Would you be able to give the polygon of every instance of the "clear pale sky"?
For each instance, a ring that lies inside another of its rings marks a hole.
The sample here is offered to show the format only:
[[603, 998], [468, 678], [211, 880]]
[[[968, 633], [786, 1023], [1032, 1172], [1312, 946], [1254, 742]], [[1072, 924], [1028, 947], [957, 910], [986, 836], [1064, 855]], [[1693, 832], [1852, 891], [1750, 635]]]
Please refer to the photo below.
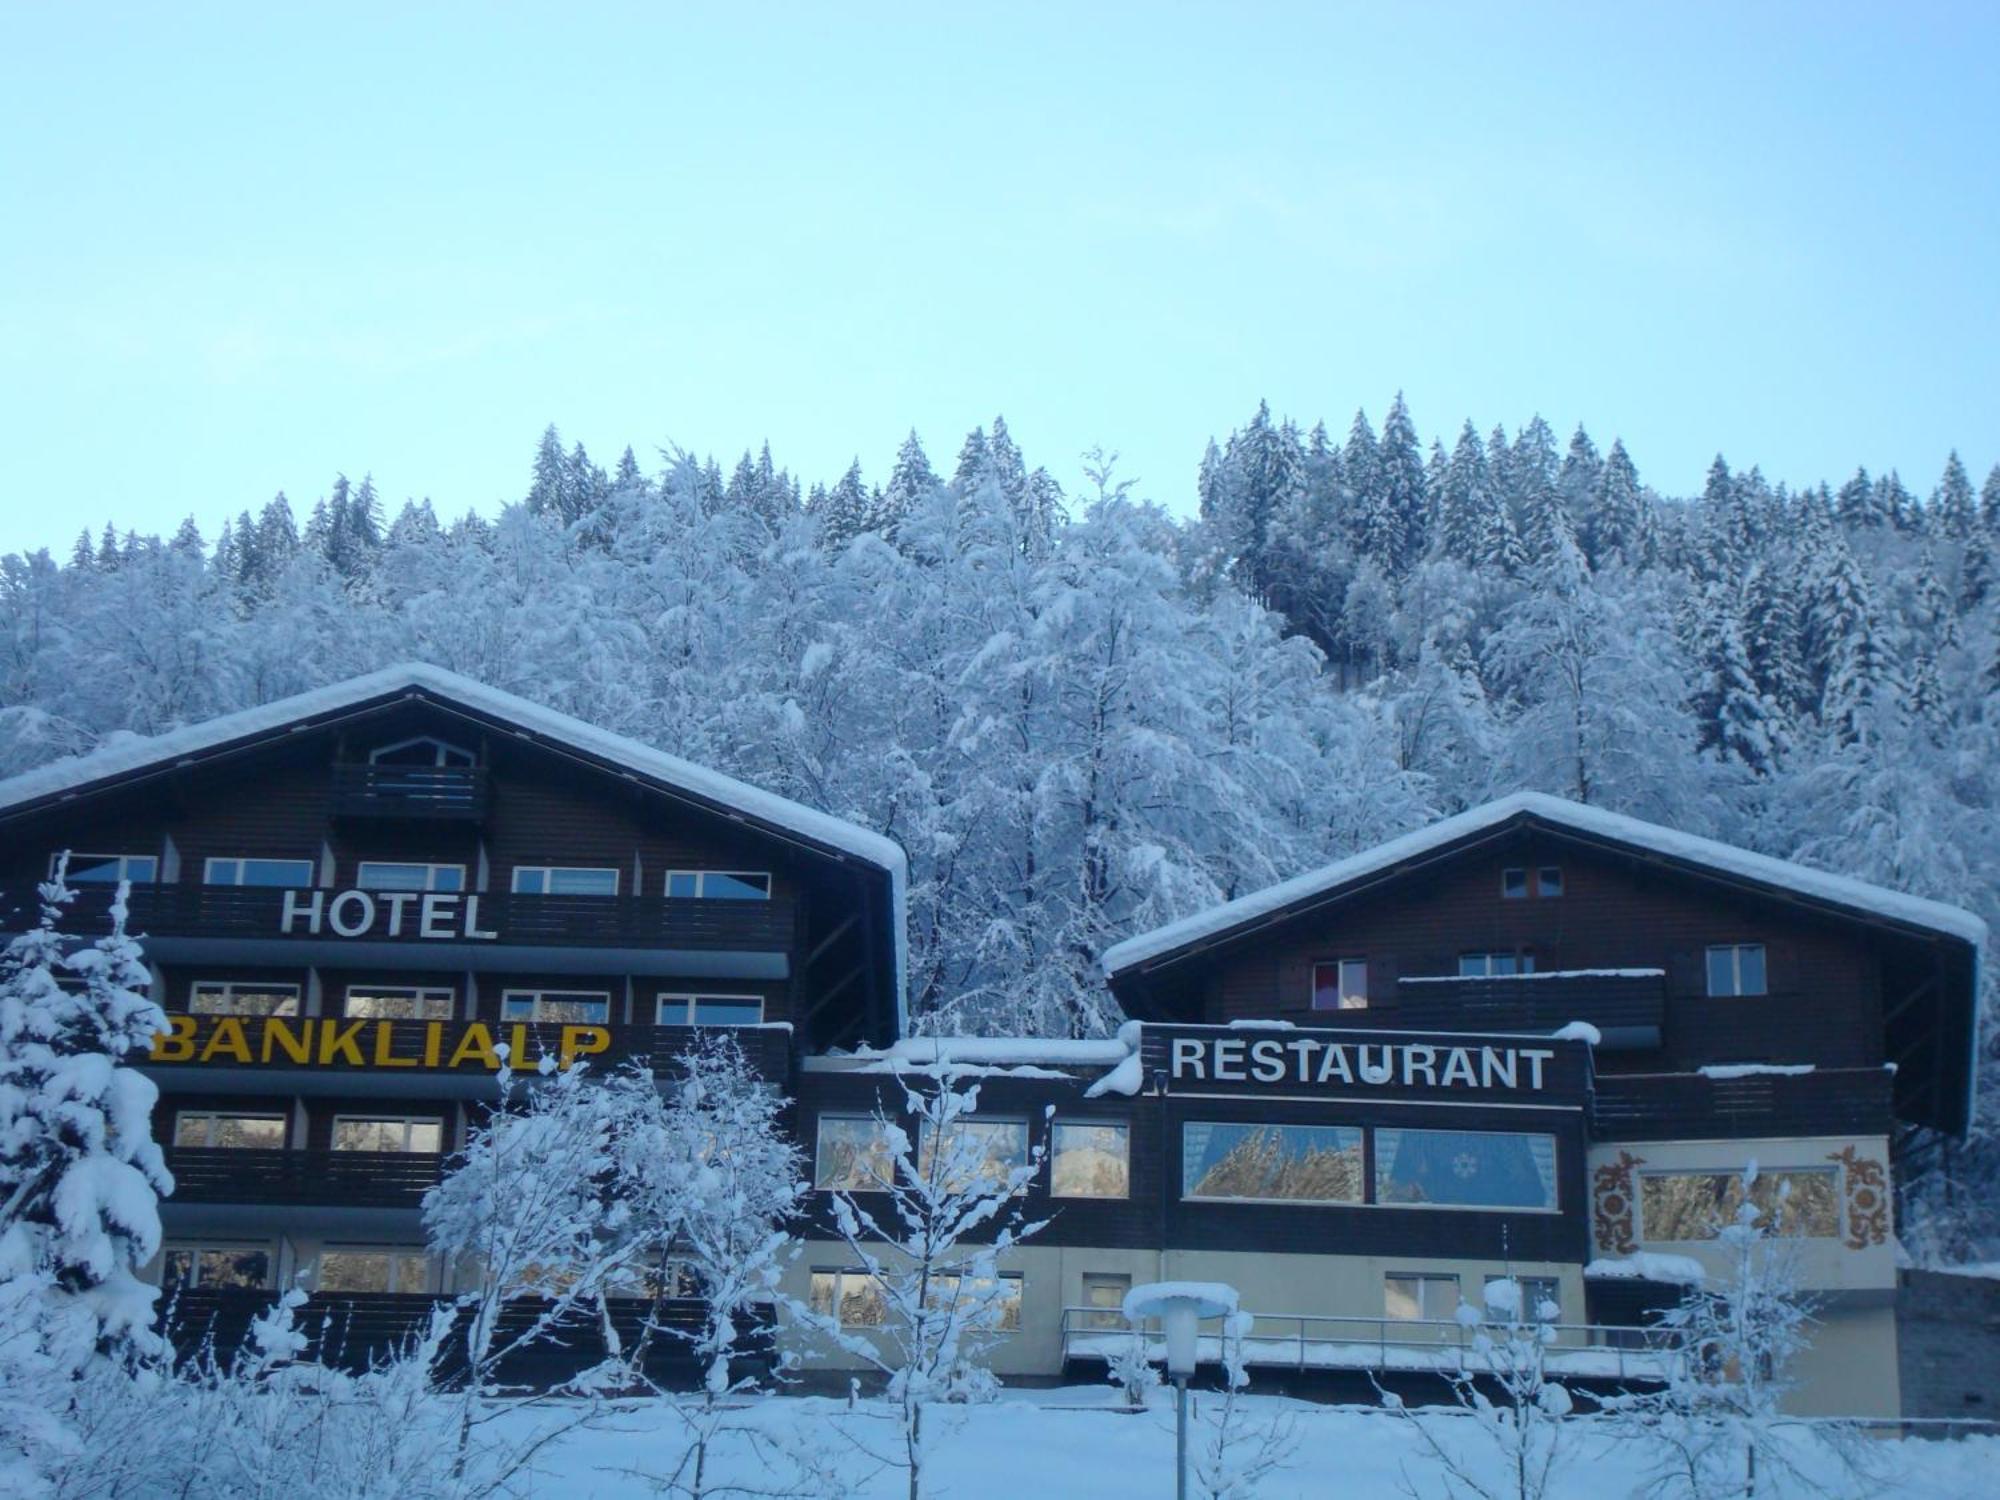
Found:
[[552, 419], [602, 461], [676, 442], [723, 459], [768, 437], [781, 464], [830, 481], [856, 452], [877, 481], [910, 426], [946, 468], [966, 430], [1002, 411], [1028, 456], [1074, 486], [1079, 452], [1101, 442], [1162, 502], [1186, 511], [1203, 442], [1246, 419], [1258, 403], [1336, 428], [1403, 388], [1425, 437], [1530, 416], [1625, 439], [1647, 481], [1688, 492], [1716, 451], [1793, 483], [1894, 466], [1923, 494], [1954, 445], [1979, 479], [2000, 454], [1999, 7], [1990, 4], [1520, 5], [495, 6], [0, 4], [0, 549], [67, 546], [83, 523], [167, 531], [192, 512], [205, 529], [283, 488], [303, 511], [339, 471], [373, 474], [388, 501], [428, 494], [446, 515], [520, 496], [539, 431]]

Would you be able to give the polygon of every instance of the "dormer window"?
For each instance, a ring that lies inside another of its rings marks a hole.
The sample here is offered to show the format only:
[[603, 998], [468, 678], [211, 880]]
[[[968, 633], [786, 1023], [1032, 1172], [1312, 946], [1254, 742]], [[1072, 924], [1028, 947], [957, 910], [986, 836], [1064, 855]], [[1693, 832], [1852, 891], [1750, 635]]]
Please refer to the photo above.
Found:
[[418, 767], [454, 767], [471, 768], [476, 762], [471, 751], [430, 736], [419, 736], [385, 745], [370, 752], [369, 762], [376, 765]]
[[1565, 890], [1562, 867], [1550, 865], [1531, 868], [1526, 867], [1508, 868], [1502, 870], [1502, 896], [1508, 900], [1526, 900], [1532, 895], [1539, 898], [1553, 898], [1562, 896]]
[[1355, 1010], [1368, 1008], [1368, 980], [1367, 965], [1364, 958], [1354, 957], [1316, 963], [1313, 967], [1313, 985], [1312, 1008], [1316, 1010]]
[[1745, 944], [1713, 945], [1707, 949], [1707, 994], [1712, 997], [1760, 996], [1767, 993], [1767, 964], [1764, 944]]

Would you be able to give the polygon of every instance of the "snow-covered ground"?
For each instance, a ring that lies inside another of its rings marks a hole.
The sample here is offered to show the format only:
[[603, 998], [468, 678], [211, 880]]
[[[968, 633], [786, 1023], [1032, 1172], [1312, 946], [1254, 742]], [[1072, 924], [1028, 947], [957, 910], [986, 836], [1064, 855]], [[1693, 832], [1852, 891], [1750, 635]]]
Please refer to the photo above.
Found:
[[[1125, 1413], [1108, 1387], [1017, 1393], [988, 1407], [932, 1408], [926, 1419], [932, 1460], [925, 1493], [955, 1500], [1062, 1500], [1066, 1497], [1171, 1495], [1174, 1434], [1170, 1395], [1159, 1393], [1145, 1413]], [[1245, 1401], [1255, 1423], [1289, 1423], [1298, 1443], [1287, 1465], [1251, 1492], [1261, 1500], [1315, 1500], [1445, 1494], [1437, 1468], [1407, 1426], [1390, 1413], [1253, 1396]], [[768, 1398], [746, 1404], [742, 1416], [763, 1441], [762, 1458], [744, 1467], [747, 1444], [740, 1438], [727, 1466], [730, 1477], [770, 1484], [788, 1466], [786, 1452], [812, 1453], [836, 1466], [856, 1500], [905, 1495], [906, 1476], [869, 1459], [868, 1451], [893, 1452], [897, 1437], [888, 1408], [819, 1398]], [[686, 1434], [671, 1410], [653, 1403], [627, 1407], [589, 1431], [570, 1434], [542, 1453], [528, 1494], [565, 1500], [649, 1500], [660, 1492], [653, 1481], [677, 1465]], [[1885, 1500], [1967, 1500], [1999, 1494], [2000, 1438], [1974, 1437], [1956, 1441], [1882, 1440], [1865, 1444], [1867, 1473], [1847, 1477], [1829, 1451], [1815, 1464], [1827, 1494]], [[1550, 1500], [1622, 1500], [1640, 1487], [1644, 1455], [1600, 1430], [1589, 1417], [1569, 1422], [1571, 1461], [1551, 1490]], [[1482, 1459], [1482, 1473], [1497, 1462], [1465, 1420], [1439, 1413], [1447, 1444]], [[1198, 1417], [1212, 1418], [1220, 1397], [1197, 1393]]]

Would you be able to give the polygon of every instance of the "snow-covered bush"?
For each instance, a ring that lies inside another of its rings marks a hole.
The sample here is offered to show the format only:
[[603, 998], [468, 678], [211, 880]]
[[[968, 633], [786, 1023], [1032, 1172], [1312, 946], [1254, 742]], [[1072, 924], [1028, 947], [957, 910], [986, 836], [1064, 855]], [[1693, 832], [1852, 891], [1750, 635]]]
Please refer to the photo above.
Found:
[[837, 1346], [883, 1373], [896, 1414], [900, 1450], [895, 1458], [908, 1474], [910, 1500], [923, 1494], [925, 1410], [934, 1403], [988, 1399], [997, 1388], [984, 1356], [1005, 1330], [1008, 1294], [999, 1272], [999, 1257], [1043, 1228], [1046, 1221], [1027, 1222], [1022, 1195], [1043, 1167], [1044, 1149], [1036, 1144], [1019, 1160], [993, 1154], [976, 1118], [979, 1088], [962, 1069], [945, 1064], [926, 1076], [900, 1079], [906, 1109], [896, 1116], [878, 1107], [873, 1120], [876, 1149], [857, 1156], [856, 1167], [866, 1185], [829, 1195], [836, 1229], [880, 1309], [879, 1327], [863, 1330], [842, 1328], [838, 1307], [806, 1310], [807, 1319]]
[[[1543, 1500], [1569, 1453], [1565, 1421], [1574, 1409], [1569, 1389], [1547, 1375], [1546, 1356], [1557, 1335], [1558, 1305], [1545, 1298], [1531, 1304], [1522, 1282], [1510, 1277], [1487, 1282], [1480, 1306], [1461, 1302], [1456, 1317], [1463, 1334], [1454, 1366], [1443, 1370], [1456, 1408], [1443, 1421], [1385, 1391], [1382, 1401], [1415, 1429], [1420, 1443], [1446, 1478], [1445, 1494], [1491, 1500]], [[1465, 1417], [1481, 1440], [1471, 1455], [1461, 1455], [1450, 1441]]]

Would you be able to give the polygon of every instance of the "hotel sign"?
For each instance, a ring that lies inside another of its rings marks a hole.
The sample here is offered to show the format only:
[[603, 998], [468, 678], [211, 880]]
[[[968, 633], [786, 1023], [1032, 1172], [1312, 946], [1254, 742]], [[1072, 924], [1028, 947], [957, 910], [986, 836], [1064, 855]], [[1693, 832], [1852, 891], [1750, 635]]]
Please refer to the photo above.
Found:
[[1165, 1078], [1169, 1091], [1182, 1093], [1261, 1092], [1293, 1094], [1378, 1093], [1408, 1098], [1531, 1095], [1551, 1103], [1580, 1097], [1586, 1082], [1581, 1044], [1493, 1041], [1436, 1034], [1211, 1028], [1166, 1031], [1146, 1029], [1148, 1073]]
[[480, 927], [480, 894], [352, 889], [339, 891], [286, 889], [279, 914], [278, 929], [282, 935], [329, 935], [339, 938], [414, 936], [419, 939], [494, 941], [498, 931]]

